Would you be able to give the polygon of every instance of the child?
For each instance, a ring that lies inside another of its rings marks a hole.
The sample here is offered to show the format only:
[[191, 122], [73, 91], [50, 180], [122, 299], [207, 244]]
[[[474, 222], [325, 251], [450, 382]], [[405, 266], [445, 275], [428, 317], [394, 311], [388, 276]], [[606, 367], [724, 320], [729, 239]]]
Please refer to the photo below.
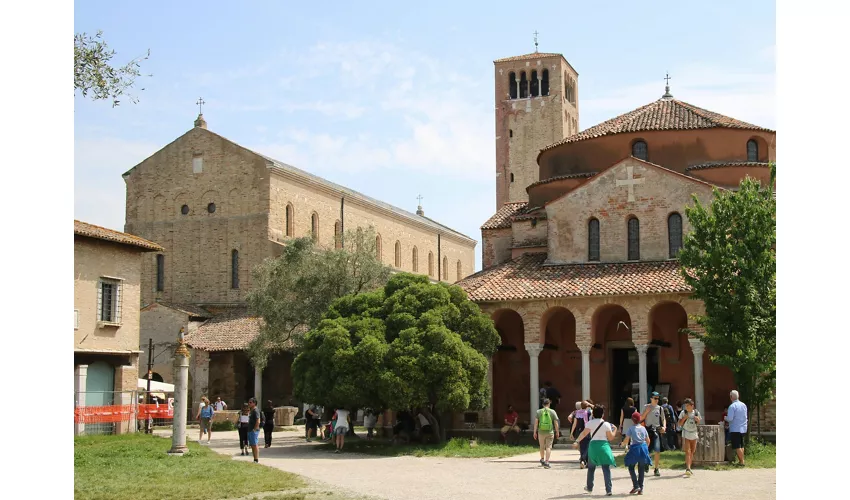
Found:
[[[648, 433], [645, 427], [639, 424], [641, 419], [641, 414], [636, 411], [631, 415], [631, 419], [635, 424], [626, 431], [627, 435], [622, 444], [628, 447], [624, 462], [628, 468], [633, 484], [633, 488], [629, 493], [643, 495], [644, 479], [645, 471], [652, 463], [648, 447]], [[638, 467], [638, 476], [636, 476], [635, 469], [636, 464]]]
[[685, 453], [685, 462], [686, 468], [685, 477], [690, 477], [692, 474], [691, 468], [694, 451], [695, 453], [698, 437], [698, 425], [701, 421], [701, 417], [698, 411], [694, 407], [693, 401], [688, 397], [684, 402], [685, 409], [679, 415], [678, 425], [682, 427], [682, 436], [683, 446]]

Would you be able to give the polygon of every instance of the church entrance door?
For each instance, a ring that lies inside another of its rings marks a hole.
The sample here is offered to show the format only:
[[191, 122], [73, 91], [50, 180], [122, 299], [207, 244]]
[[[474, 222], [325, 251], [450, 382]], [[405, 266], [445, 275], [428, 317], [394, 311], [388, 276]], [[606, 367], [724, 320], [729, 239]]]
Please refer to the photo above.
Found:
[[[610, 409], [607, 413], [606, 420], [619, 423], [620, 411], [624, 406], [627, 397], [632, 397], [639, 410], [639, 372], [638, 351], [632, 347], [611, 347], [610, 354], [609, 400], [608, 404]], [[648, 349], [647, 356], [647, 382], [649, 386], [646, 394], [650, 394], [657, 384], [659, 375], [658, 349], [653, 347]]]

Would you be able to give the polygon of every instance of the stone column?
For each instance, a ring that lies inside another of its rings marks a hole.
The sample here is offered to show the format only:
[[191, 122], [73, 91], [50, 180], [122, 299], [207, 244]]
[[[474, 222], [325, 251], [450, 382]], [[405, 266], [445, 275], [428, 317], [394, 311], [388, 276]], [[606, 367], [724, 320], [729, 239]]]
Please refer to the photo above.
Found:
[[589, 344], [578, 345], [581, 352], [581, 357], [582, 377], [581, 381], [582, 387], [582, 400], [586, 400], [590, 398], [590, 353], [593, 346]]
[[542, 96], [542, 76], [538, 75], [538, 96]]
[[487, 378], [488, 384], [491, 389], [490, 401], [488, 407], [484, 411], [484, 417], [481, 421], [489, 423], [491, 428], [495, 428], [498, 423], [495, 418], [494, 405], [494, 391], [492, 390], [493, 386], [493, 366], [494, 362], [492, 356], [488, 360], [488, 369]]
[[530, 357], [530, 417], [529, 421], [533, 428], [536, 412], [540, 405], [539, 394], [540, 385], [539, 384], [539, 367], [538, 362], [540, 353], [543, 349], [543, 345], [536, 343], [526, 343], [525, 347]]
[[703, 367], [703, 355], [705, 351], [705, 345], [700, 339], [690, 338], [688, 340], [694, 355], [694, 395], [696, 408], [703, 416], [705, 415], [704, 400]]
[[517, 97], [515, 98], [519, 99], [521, 96], [521, 89], [520, 80], [519, 78], [515, 76], [515, 79], [517, 91]]
[[255, 366], [255, 397], [257, 400], [257, 405], [260, 409], [263, 407], [262, 398], [262, 369], [256, 368]]
[[641, 412], [647, 403], [648, 405], [647, 390], [647, 358], [648, 344], [642, 343], [636, 343], [635, 347], [638, 353], [639, 367], [639, 397], [640, 401], [639, 408]]
[[[86, 388], [87, 372], [88, 365], [76, 365], [75, 370], [74, 386], [75, 394], [75, 407], [85, 407], [86, 403], [85, 400], [86, 396], [85, 392]], [[84, 433], [85, 427], [85, 423], [75, 423], [75, 435], [80, 435]]]
[[187, 401], [188, 391], [189, 352], [184, 339], [184, 330], [182, 327], [179, 333], [178, 347], [175, 350], [173, 363], [174, 369], [174, 379], [175, 383], [174, 402], [172, 444], [169, 454], [183, 455], [188, 453], [188, 449], [186, 445], [186, 438], [187, 414], [189, 410], [189, 402]]

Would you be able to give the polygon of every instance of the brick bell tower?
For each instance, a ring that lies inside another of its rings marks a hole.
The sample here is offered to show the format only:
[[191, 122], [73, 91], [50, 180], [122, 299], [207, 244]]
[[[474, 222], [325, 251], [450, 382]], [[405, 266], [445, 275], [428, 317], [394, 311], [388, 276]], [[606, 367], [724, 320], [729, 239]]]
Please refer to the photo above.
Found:
[[494, 60], [495, 69], [496, 157], [496, 210], [506, 203], [528, 201], [526, 187], [539, 180], [539, 171], [536, 159], [541, 149], [578, 132], [579, 118], [577, 81], [578, 75], [561, 53], [538, 53], [535, 33], [535, 53]]

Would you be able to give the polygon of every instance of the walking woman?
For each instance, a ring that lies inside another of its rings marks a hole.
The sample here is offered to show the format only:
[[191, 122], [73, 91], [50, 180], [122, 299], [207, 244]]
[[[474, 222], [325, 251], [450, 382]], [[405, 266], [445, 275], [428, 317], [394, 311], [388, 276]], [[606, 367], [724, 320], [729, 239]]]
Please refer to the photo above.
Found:
[[685, 477], [690, 477], [692, 474], [691, 468], [694, 452], [695, 452], [698, 438], [698, 425], [701, 421], [701, 416], [698, 411], [694, 408], [694, 402], [689, 398], [684, 400], [685, 409], [679, 415], [678, 423], [682, 430], [682, 436], [683, 446], [685, 453], [685, 464], [686, 466]]
[[619, 430], [623, 440], [620, 445], [624, 445], [627, 435], [628, 429], [635, 425], [631, 418], [632, 414], [638, 411], [634, 404], [634, 401], [632, 397], [628, 397], [623, 408], [621, 410]]
[[579, 442], [574, 443], [574, 448], [578, 448], [582, 439], [589, 435], [587, 474], [587, 483], [584, 489], [588, 494], [592, 492], [594, 484], [594, 474], [597, 466], [602, 467], [606, 493], [607, 497], [612, 495], [611, 466], [615, 466], [615, 462], [609, 441], [615, 439], [617, 434], [617, 427], [603, 420], [604, 410], [603, 405], [595, 405], [592, 411], [593, 419], [589, 421], [579, 437]]
[[[628, 430], [623, 442], [628, 448], [624, 461], [629, 470], [633, 485], [630, 494], [643, 494], [645, 472], [652, 463], [647, 443], [649, 438], [648, 433], [645, 427], [638, 425], [641, 419], [640, 413], [636, 411], [632, 413], [630, 420], [634, 423]], [[636, 476], [635, 469], [636, 465], [638, 469], [638, 473]]]
[[266, 406], [263, 410], [264, 421], [263, 422], [263, 426], [265, 442], [265, 448], [269, 448], [271, 445], [273, 432], [275, 424], [274, 419], [275, 415], [275, 411], [271, 400], [267, 400]]
[[250, 452], [248, 448], [248, 432], [250, 409], [248, 403], [243, 403], [239, 419], [238, 428], [240, 443], [241, 456], [250, 455]]
[[345, 435], [348, 431], [349, 427], [349, 411], [341, 408], [336, 410], [333, 422], [333, 435], [335, 436], [336, 448], [335, 453], [340, 453], [344, 446], [344, 441]]
[[204, 433], [206, 433], [208, 437], [207, 443], [210, 442], [212, 432], [211, 427], [211, 423], [214, 413], [214, 409], [206, 395], [201, 398], [203, 405], [200, 409], [196, 418], [199, 420], [200, 426], [199, 443], [201, 443]]

